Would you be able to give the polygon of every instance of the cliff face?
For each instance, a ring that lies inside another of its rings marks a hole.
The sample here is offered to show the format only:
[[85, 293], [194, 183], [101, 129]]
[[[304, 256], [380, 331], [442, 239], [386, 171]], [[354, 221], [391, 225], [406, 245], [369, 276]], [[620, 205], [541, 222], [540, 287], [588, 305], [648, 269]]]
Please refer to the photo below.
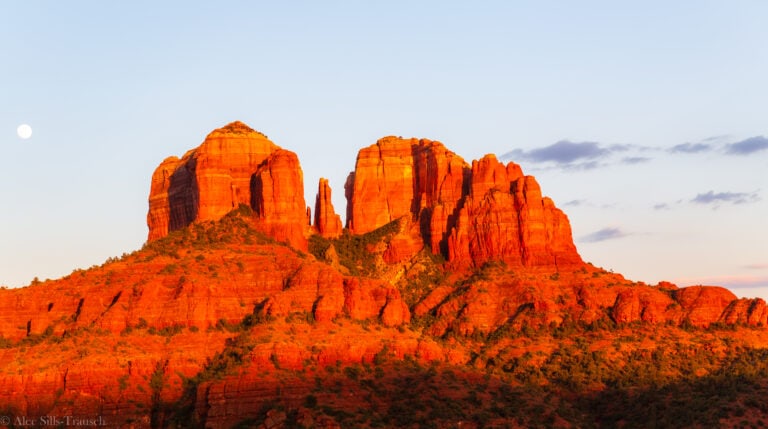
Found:
[[[768, 308], [762, 299], [738, 299], [726, 289], [710, 286], [679, 288], [666, 282], [653, 286], [632, 282], [582, 262], [572, 242], [568, 219], [541, 190], [535, 179], [514, 163], [502, 164], [491, 154], [469, 164], [436, 141], [387, 137], [361, 151], [346, 184], [348, 235], [333, 207], [328, 181], [320, 179], [313, 220], [306, 206], [302, 171], [296, 154], [275, 145], [264, 136], [237, 121], [211, 133], [198, 148], [163, 161], [153, 175], [149, 201], [149, 240], [143, 249], [89, 270], [78, 270], [64, 278], [13, 290], [0, 289], [0, 404], [8, 415], [46, 416], [57, 415], [104, 415], [108, 427], [188, 427], [181, 421], [163, 420], [179, 413], [193, 414], [202, 428], [249, 424], [277, 399], [305, 409], [289, 418], [310, 427], [338, 427], [333, 419], [312, 405], [312, 398], [345, 401], [350, 410], [359, 410], [362, 398], [375, 398], [368, 383], [380, 378], [403, 379], [398, 369], [367, 377], [356, 395], [337, 395], [342, 383], [360, 377], [359, 368], [341, 374], [335, 366], [379, 367], [379, 362], [406, 358], [483, 371], [469, 385], [475, 385], [495, 367], [513, 371], [526, 351], [547, 354], [560, 339], [548, 336], [536, 347], [517, 335], [533, 327], [539, 330], [591, 326], [594, 350], [616, 342], [617, 330], [635, 331], [634, 321], [653, 326], [654, 332], [694, 341], [676, 325], [708, 326], [716, 323], [751, 326], [713, 334], [731, 340], [742, 330], [748, 344], [765, 345]], [[286, 413], [270, 409], [261, 428], [288, 425]], [[309, 255], [308, 237], [328, 247]], [[413, 390], [410, 385], [404, 390], [382, 389], [397, 397]], [[350, 263], [365, 262], [370, 270], [350, 270]], [[447, 263], [423, 250], [445, 255]], [[612, 346], [607, 358], [623, 351]], [[635, 345], [645, 354], [647, 341]]]
[[533, 176], [523, 176], [520, 166], [510, 163], [504, 166], [492, 155], [488, 155], [472, 164], [469, 195], [465, 197], [455, 225], [448, 240], [449, 260], [460, 262], [471, 261], [476, 267], [487, 261], [500, 259], [512, 266], [548, 266], [557, 268], [578, 265], [583, 263], [574, 246], [569, 222], [565, 214], [555, 207], [551, 199], [542, 196], [540, 188]]
[[306, 250], [306, 237], [308, 225], [304, 199], [303, 176], [296, 153], [281, 149], [262, 134], [238, 121], [211, 132], [200, 146], [187, 152], [181, 159], [170, 157], [163, 161], [153, 174], [149, 200], [149, 212], [147, 218], [149, 229], [148, 239], [153, 240], [166, 236], [169, 232], [183, 228], [196, 221], [218, 220], [241, 204], [249, 205], [255, 210], [261, 221], [261, 228], [279, 241], [285, 241], [297, 248]]
[[[547, 198], [543, 197], [534, 177], [524, 175], [515, 163], [502, 164], [491, 154], [469, 165], [459, 156], [435, 141], [386, 137], [359, 152], [354, 172], [350, 174], [345, 189], [348, 201], [347, 226], [352, 234], [364, 234], [395, 220], [407, 217], [413, 230], [390, 243], [388, 261], [401, 261], [412, 256], [425, 246], [445, 256], [456, 267], [480, 266], [486, 261], [501, 260], [516, 266], [565, 266], [582, 263], [572, 241], [568, 218]], [[306, 251], [306, 239], [313, 231], [331, 239], [342, 234], [341, 221], [330, 200], [331, 190], [326, 179], [320, 181], [315, 206], [314, 229], [309, 229], [310, 215], [303, 198], [303, 178], [297, 156], [277, 146], [261, 134], [237, 121], [209, 134], [201, 146], [188, 152], [180, 159], [173, 157], [166, 159], [153, 174], [148, 213], [149, 240], [156, 239], [196, 221], [216, 220], [240, 204], [248, 204], [257, 212], [267, 233]]]
[[[182, 377], [194, 377], [231, 342], [234, 333], [243, 330], [242, 320], [281, 321], [293, 317], [313, 321], [303, 326], [337, 326], [331, 321], [342, 317], [359, 328], [361, 321], [394, 328], [409, 323], [410, 314], [397, 289], [381, 280], [347, 278], [327, 265], [301, 256], [293, 248], [277, 244], [258, 229], [258, 214], [225, 217], [219, 221], [188, 228], [178, 235], [156, 240], [132, 254], [87, 271], [77, 271], [64, 278], [18, 289], [0, 289], [0, 406], [11, 415], [36, 417], [50, 415], [103, 416], [107, 427], [160, 427], [148, 411], [162, 403], [173, 403], [183, 394]], [[350, 355], [350, 339], [339, 334], [332, 344], [322, 343], [323, 356], [309, 351], [317, 341], [298, 344], [278, 332], [273, 340], [254, 350], [253, 359], [268, 361], [273, 356], [285, 365], [297, 359], [300, 366], [304, 360]], [[373, 354], [382, 349], [383, 338], [367, 338]], [[270, 335], [266, 322], [260, 322], [264, 335]], [[397, 329], [388, 328], [388, 336], [399, 334]]]
[[304, 196], [303, 175], [296, 154], [286, 150], [278, 149], [262, 162], [251, 178], [250, 194], [251, 198], [251, 205], [258, 217], [263, 230], [279, 241], [284, 241], [296, 248], [302, 250], [307, 250], [307, 242], [306, 237], [308, 226]]
[[[363, 251], [380, 255], [381, 263], [391, 267], [380, 271], [382, 284], [373, 288], [366, 279], [344, 278], [335, 247], [326, 249], [333, 271], [303, 266], [286, 278], [281, 268], [263, 264], [271, 274], [261, 280], [260, 294], [277, 284], [289, 285], [283, 291], [273, 290], [263, 303], [266, 316], [284, 315], [296, 310], [311, 311], [318, 320], [329, 320], [343, 313], [355, 319], [377, 317], [389, 327], [410, 319], [410, 309], [392, 286], [408, 279], [408, 271], [420, 265], [416, 256], [425, 248], [448, 259], [445, 268], [458, 272], [470, 273], [496, 260], [515, 270], [531, 268], [548, 274], [595, 270], [583, 263], [574, 246], [568, 217], [543, 195], [534, 177], [525, 175], [516, 163], [503, 164], [490, 154], [469, 164], [437, 141], [386, 137], [359, 151], [355, 167], [345, 184], [347, 227], [352, 236], [366, 234], [398, 219], [398, 231], [379, 243], [367, 243]], [[196, 222], [220, 219], [239, 204], [246, 204], [254, 210], [254, 228], [301, 251], [308, 251], [308, 237], [315, 233], [332, 240], [342, 236], [341, 220], [331, 202], [331, 189], [326, 179], [320, 179], [313, 218], [305, 203], [303, 177], [297, 154], [277, 146], [264, 136], [238, 121], [210, 133], [199, 147], [179, 158], [167, 158], [153, 174], [148, 219], [151, 241]], [[768, 322], [768, 311], [762, 300], [738, 300], [727, 290], [714, 287], [692, 288], [607, 287], [599, 283], [585, 288], [586, 278], [572, 279], [579, 291], [564, 293], [560, 284], [547, 281], [527, 285], [511, 279], [502, 287], [506, 273], [499, 273], [495, 284], [482, 287], [495, 293], [459, 294], [451, 288], [437, 285], [413, 308], [422, 314], [431, 310], [447, 317], [444, 328], [453, 326], [452, 316], [470, 320], [457, 329], [463, 333], [475, 329], [492, 330], [516, 308], [531, 306], [539, 311], [536, 319], [549, 323], [567, 318], [589, 322], [608, 314], [614, 322], [688, 323], [702, 327], [714, 322], [757, 324]], [[59, 313], [50, 310], [44, 315], [25, 307], [26, 334], [38, 333]], [[185, 317], [210, 325], [211, 313]], [[0, 333], [15, 339], [21, 331], [8, 329], [9, 324]], [[87, 318], [90, 306], [80, 303], [78, 313]], [[56, 307], [70, 312], [73, 301]], [[197, 299], [191, 299], [186, 309], [197, 308]], [[443, 303], [450, 292], [457, 296]], [[20, 315], [18, 308], [7, 310]]]
[[264, 135], [252, 129], [241, 122], [236, 121], [210, 133], [200, 146], [187, 152], [182, 158], [170, 157], [163, 161], [153, 174], [149, 199], [149, 212], [147, 218], [149, 230], [148, 240], [160, 238], [195, 221], [217, 220], [241, 204], [250, 204], [252, 199], [251, 190], [252, 175], [266, 158], [279, 148]]
[[491, 154], [469, 166], [462, 158], [445, 148], [440, 142], [386, 137], [359, 152], [355, 170], [348, 178], [346, 188], [348, 203], [348, 228], [355, 234], [365, 233], [405, 216], [413, 220], [424, 242], [436, 253], [441, 253], [456, 266], [479, 266], [488, 261], [501, 260], [514, 266], [568, 266], [582, 263], [573, 243], [568, 219], [549, 198], [542, 197], [539, 185], [532, 176], [524, 176], [519, 166], [513, 163], [503, 165]]

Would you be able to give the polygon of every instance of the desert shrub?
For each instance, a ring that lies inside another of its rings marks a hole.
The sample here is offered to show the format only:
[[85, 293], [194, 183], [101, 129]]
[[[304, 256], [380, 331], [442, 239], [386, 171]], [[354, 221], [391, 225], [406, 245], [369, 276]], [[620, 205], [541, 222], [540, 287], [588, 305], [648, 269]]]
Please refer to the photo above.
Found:
[[348, 366], [344, 368], [344, 372], [347, 377], [353, 380], [358, 380], [358, 379], [360, 375], [360, 368], [353, 366]]
[[315, 322], [314, 314], [310, 311], [303, 311], [301, 312], [293, 312], [289, 314], [285, 318], [286, 323], [307, 323], [311, 324]]
[[178, 268], [178, 264], [168, 264], [158, 273], [163, 274], [174, 274]]
[[405, 283], [400, 286], [400, 290], [403, 298], [406, 303], [411, 309], [432, 290], [437, 285], [442, 284], [446, 277], [446, 273], [443, 267], [445, 261], [441, 254], [434, 255], [427, 249], [422, 254], [427, 256], [425, 266], [418, 274], [407, 279]]
[[178, 334], [182, 332], [185, 326], [186, 325], [180, 324], [175, 324], [158, 329], [154, 327], [150, 327], [147, 332], [152, 335], [157, 335], [167, 337], [171, 337]]
[[341, 236], [335, 239], [327, 239], [316, 235], [309, 238], [309, 252], [322, 261], [326, 251], [333, 244], [339, 257], [339, 263], [348, 269], [351, 274], [357, 276], [372, 276], [376, 274], [376, 258], [369, 248], [383, 242], [388, 242], [394, 234], [398, 232], [400, 228], [399, 220], [395, 220], [377, 229], [364, 234], [354, 235], [345, 230]]
[[315, 395], [309, 394], [305, 397], [304, 403], [304, 407], [312, 409], [316, 407], [318, 403], [317, 397]]

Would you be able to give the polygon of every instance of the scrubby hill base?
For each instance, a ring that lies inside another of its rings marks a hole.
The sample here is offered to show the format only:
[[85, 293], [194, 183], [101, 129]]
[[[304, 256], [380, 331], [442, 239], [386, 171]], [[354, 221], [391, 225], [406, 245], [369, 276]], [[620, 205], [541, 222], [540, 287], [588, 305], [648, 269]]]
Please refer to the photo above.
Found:
[[143, 249], [59, 280], [42, 282], [18, 290], [0, 290], [0, 416], [100, 416], [109, 427], [305, 428], [363, 427], [763, 427], [768, 421], [768, 406], [763, 399], [768, 389], [768, 332], [759, 324], [733, 316], [748, 301], [731, 300], [717, 289], [643, 285], [587, 264], [568, 271], [487, 263], [477, 270], [445, 270], [445, 261], [426, 250], [396, 264], [386, 263], [387, 244], [410, 232], [405, 218], [362, 235], [342, 234], [335, 238], [310, 237], [306, 253], [260, 233], [256, 216], [246, 206], [215, 222], [197, 222], [147, 244]]

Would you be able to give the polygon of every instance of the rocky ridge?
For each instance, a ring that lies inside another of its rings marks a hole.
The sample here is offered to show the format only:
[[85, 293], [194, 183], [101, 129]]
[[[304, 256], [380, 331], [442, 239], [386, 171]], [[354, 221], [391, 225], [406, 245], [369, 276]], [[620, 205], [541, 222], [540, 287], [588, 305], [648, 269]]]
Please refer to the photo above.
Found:
[[470, 165], [436, 141], [386, 137], [359, 152], [354, 172], [350, 174], [345, 186], [348, 203], [348, 227], [351, 233], [358, 234], [368, 232], [396, 219], [409, 216], [422, 237], [421, 243], [393, 243], [409, 249], [397, 253], [413, 254], [425, 245], [434, 253], [442, 253], [455, 268], [469, 266], [476, 268], [489, 261], [500, 260], [512, 266], [570, 266], [582, 264], [571, 237], [570, 223], [564, 213], [555, 207], [551, 199], [542, 197], [538, 182], [531, 176], [524, 176], [519, 165], [512, 163], [502, 164], [491, 154]]
[[[607, 337], [629, 325], [665, 327], [679, 336], [678, 328], [723, 326], [749, 330], [751, 345], [764, 342], [768, 311], [762, 299], [738, 299], [728, 290], [713, 286], [645, 285], [584, 263], [575, 250], [567, 217], [515, 163], [502, 164], [491, 154], [469, 164], [436, 141], [387, 137], [361, 151], [346, 184], [347, 228], [343, 229], [331, 203], [328, 182], [320, 179], [313, 218], [304, 201], [303, 176], [297, 155], [237, 121], [209, 134], [198, 148], [163, 161], [153, 175], [149, 201], [149, 240], [143, 249], [88, 270], [77, 270], [65, 278], [0, 292], [0, 404], [12, 415], [105, 415], [111, 426], [156, 427], [187, 427], [184, 416], [202, 427], [229, 427], [263, 414], [260, 410], [276, 398], [305, 413], [298, 417], [321, 427], [334, 427], [335, 420], [303, 403], [314, 391], [303, 370], [323, 379], [323, 369], [341, 365], [375, 365], [380, 361], [407, 359], [490, 370], [519, 361], [527, 340], [518, 336], [533, 329], [604, 329]], [[289, 417], [271, 409], [270, 420], [286, 422]]]

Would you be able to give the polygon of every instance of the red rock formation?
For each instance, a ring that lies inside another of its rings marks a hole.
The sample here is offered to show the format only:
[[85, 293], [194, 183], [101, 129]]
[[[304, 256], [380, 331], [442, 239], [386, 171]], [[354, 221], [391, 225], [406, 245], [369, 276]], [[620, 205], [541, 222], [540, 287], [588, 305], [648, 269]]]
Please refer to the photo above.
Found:
[[410, 321], [410, 312], [397, 290], [378, 280], [353, 278], [343, 279], [338, 272], [323, 264], [315, 262], [301, 266], [287, 281], [285, 288], [269, 297], [262, 308], [263, 315], [277, 317], [286, 316], [296, 312], [312, 313], [316, 321], [329, 321], [338, 316], [344, 314], [356, 320], [374, 319], [379, 317], [386, 326], [397, 326]]
[[720, 319], [721, 322], [728, 324], [744, 324], [754, 326], [760, 325], [765, 326], [768, 322], [768, 308], [765, 301], [761, 298], [751, 299], [742, 298], [737, 300], [732, 301], [724, 311]]
[[[723, 288], [695, 286], [681, 289], [664, 281], [654, 288], [583, 264], [574, 247], [567, 217], [542, 195], [538, 183], [513, 163], [503, 164], [490, 154], [469, 165], [438, 142], [388, 137], [361, 151], [346, 185], [348, 224], [354, 233], [366, 233], [398, 219], [396, 232], [389, 228], [386, 239], [355, 250], [375, 253], [379, 278], [344, 275], [334, 245], [327, 249], [329, 265], [264, 238], [254, 227], [298, 249], [306, 249], [310, 215], [304, 200], [303, 177], [297, 155], [274, 145], [262, 135], [237, 122], [211, 133], [202, 145], [180, 158], [166, 158], [152, 176], [148, 220], [151, 244], [122, 260], [17, 290], [0, 290], [0, 404], [13, 415], [103, 415], [111, 426], [161, 427], [163, 409], [181, 398], [185, 381], [202, 380], [192, 404], [202, 426], [228, 427], [249, 421], [270, 400], [278, 397], [298, 405], [317, 393], [316, 377], [326, 374], [309, 367], [373, 362], [380, 356], [483, 365], [510, 359], [493, 353], [522, 353], [526, 343], [507, 334], [524, 326], [544, 327], [573, 322], [635, 322], [705, 326], [713, 323], [765, 325], [768, 321], [766, 301], [739, 299]], [[342, 225], [332, 206], [328, 182], [321, 178], [315, 208], [314, 228], [325, 237], [337, 237]], [[240, 203], [252, 206], [255, 216], [225, 217], [218, 223], [202, 223], [163, 240], [156, 240], [193, 222], [219, 219]], [[446, 255], [454, 266], [477, 271], [456, 270], [446, 276], [427, 254], [412, 258], [426, 247]], [[285, 368], [298, 376], [289, 383], [270, 383], [264, 373]], [[295, 418], [307, 426], [320, 427], [326, 417], [300, 411]], [[279, 426], [288, 420], [284, 412], [272, 409], [263, 425]], [[234, 364], [243, 364], [230, 376], [218, 380], [209, 372]], [[766, 330], [748, 330], [754, 344], [765, 344]], [[356, 407], [355, 395], [338, 395]], [[408, 327], [412, 313], [405, 296], [419, 322]], [[449, 333], [467, 336], [455, 342]], [[507, 264], [485, 264], [499, 259]]]
[[630, 287], [619, 293], [613, 306], [611, 313], [612, 318], [618, 323], [628, 323], [639, 321], [654, 323], [663, 323], [668, 320], [674, 320], [680, 316], [671, 308], [674, 301], [666, 294], [655, 289], [644, 287]]
[[147, 218], [149, 229], [149, 240], [158, 239], [197, 220], [217, 220], [240, 204], [251, 204], [251, 177], [261, 163], [273, 152], [279, 148], [266, 137], [241, 122], [237, 121], [210, 133], [200, 146], [187, 152], [181, 159], [170, 157], [163, 161], [153, 174], [149, 200], [149, 212]]
[[398, 221], [399, 230], [389, 238], [386, 244], [386, 248], [382, 256], [384, 261], [390, 265], [409, 261], [411, 257], [421, 251], [425, 246], [423, 237], [420, 233], [418, 226], [413, 224], [407, 216]]
[[279, 241], [284, 241], [301, 250], [306, 250], [307, 216], [303, 190], [303, 175], [296, 155], [292, 152], [281, 149], [260, 133], [238, 121], [210, 133], [198, 148], [188, 151], [182, 159], [171, 157], [162, 162], [153, 175], [149, 199], [149, 212], [147, 218], [149, 229], [149, 240], [154, 240], [196, 221], [217, 220], [241, 204], [251, 205], [261, 221], [261, 228]]
[[456, 265], [479, 265], [490, 260], [502, 260], [513, 265], [540, 266], [566, 266], [582, 263], [573, 243], [568, 218], [547, 198], [543, 198], [539, 187], [533, 177], [523, 175], [519, 166], [511, 162], [506, 166], [490, 155], [472, 163], [471, 168], [459, 157], [438, 142], [387, 137], [359, 152], [355, 170], [349, 177], [345, 188], [348, 201], [348, 226], [353, 233], [366, 233], [396, 219], [407, 217], [416, 225], [423, 240], [436, 253], [441, 252]]
[[441, 143], [428, 140], [406, 139], [394, 137], [386, 137], [359, 152], [354, 173], [349, 178], [345, 186], [348, 203], [348, 226], [353, 233], [360, 234], [368, 232], [407, 215], [420, 220], [417, 224], [421, 229], [427, 243], [437, 252], [444, 237], [457, 204], [464, 194], [464, 182], [469, 169], [463, 159], [445, 148]]
[[296, 154], [290, 151], [278, 149], [269, 156], [258, 168], [252, 177], [250, 190], [251, 198], [250, 204], [260, 220], [260, 226], [270, 235], [278, 240], [287, 242], [297, 249], [307, 250], [307, 241], [305, 236], [307, 228], [306, 203], [304, 199], [303, 174]]
[[449, 259], [460, 264], [470, 262], [476, 266], [491, 260], [502, 260], [511, 265], [540, 266], [562, 266], [577, 265], [582, 263], [573, 243], [569, 222], [564, 213], [555, 207], [550, 198], [542, 197], [539, 185], [532, 176], [523, 176], [519, 166], [510, 162], [506, 167], [491, 154], [478, 161], [473, 162], [470, 187], [471, 192], [462, 205], [455, 228], [451, 232], [448, 244]]
[[326, 178], [319, 179], [318, 193], [316, 199], [314, 225], [316, 230], [321, 236], [329, 238], [335, 238], [342, 234], [342, 224], [340, 216], [335, 213], [331, 198], [331, 189]]
[[711, 323], [719, 320], [730, 303], [737, 299], [735, 295], [725, 288], [713, 286], [691, 286], [674, 291], [673, 296], [676, 301], [680, 304], [685, 314], [685, 319], [694, 326], [706, 326]]

